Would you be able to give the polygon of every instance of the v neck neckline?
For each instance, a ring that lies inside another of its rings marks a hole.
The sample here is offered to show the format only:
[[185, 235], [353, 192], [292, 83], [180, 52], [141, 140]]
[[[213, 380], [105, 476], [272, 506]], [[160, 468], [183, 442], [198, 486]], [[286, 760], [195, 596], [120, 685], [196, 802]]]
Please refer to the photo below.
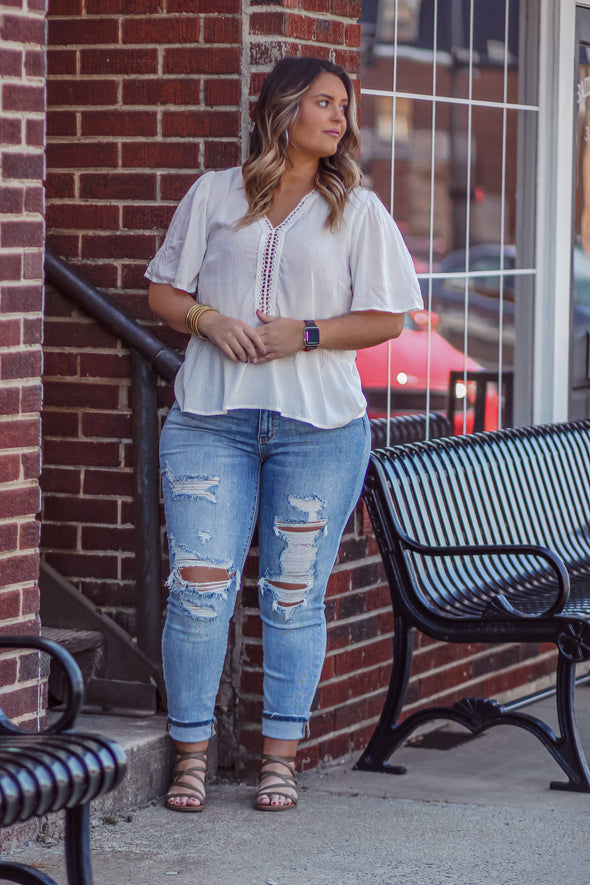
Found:
[[266, 214], [262, 217], [271, 232], [275, 232], [280, 230], [294, 220], [294, 216], [299, 215], [305, 204], [310, 201], [312, 197], [318, 193], [315, 188], [306, 193], [286, 217], [277, 225], [273, 225]]

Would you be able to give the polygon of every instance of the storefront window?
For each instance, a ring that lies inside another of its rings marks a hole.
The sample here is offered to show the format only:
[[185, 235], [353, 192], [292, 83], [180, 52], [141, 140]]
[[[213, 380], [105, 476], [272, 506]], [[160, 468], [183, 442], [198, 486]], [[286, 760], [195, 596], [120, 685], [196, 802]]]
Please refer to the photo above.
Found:
[[[366, 186], [374, 190], [393, 214], [413, 257], [425, 301], [426, 314], [408, 318], [408, 329], [388, 349], [389, 367], [383, 366], [383, 386], [365, 385], [371, 415], [428, 409], [445, 410], [449, 398], [449, 371], [463, 371], [456, 431], [472, 430], [477, 381], [486, 377], [486, 430], [511, 423], [510, 405], [514, 371], [516, 339], [515, 303], [520, 291], [533, 286], [535, 269], [531, 266], [533, 225], [519, 225], [518, 204], [524, 183], [518, 180], [535, 166], [521, 162], [523, 132], [530, 146], [539, 108], [524, 88], [521, 16], [525, 0], [363, 0], [362, 135], [362, 163]], [[362, 378], [365, 354], [358, 355]]]

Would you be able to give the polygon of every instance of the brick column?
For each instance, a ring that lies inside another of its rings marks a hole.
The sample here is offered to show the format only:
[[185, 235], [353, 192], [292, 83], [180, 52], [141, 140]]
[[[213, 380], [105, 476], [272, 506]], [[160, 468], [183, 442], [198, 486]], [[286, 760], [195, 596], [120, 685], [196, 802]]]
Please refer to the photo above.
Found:
[[[45, 0], [29, 0], [28, 4], [14, 2], [0, 10], [0, 71], [2, 78], [0, 97], [0, 360], [0, 628], [4, 634], [38, 634], [39, 521], [40, 419], [41, 401], [44, 220], [45, 42]], [[41, 680], [36, 655], [0, 654], [0, 704], [7, 714], [25, 720], [36, 715]]]

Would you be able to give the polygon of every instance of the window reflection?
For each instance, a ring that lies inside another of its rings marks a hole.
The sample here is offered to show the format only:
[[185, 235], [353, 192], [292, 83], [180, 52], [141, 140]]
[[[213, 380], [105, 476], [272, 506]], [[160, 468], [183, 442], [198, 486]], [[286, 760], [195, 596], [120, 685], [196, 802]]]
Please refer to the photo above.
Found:
[[513, 102], [518, 91], [519, 1], [513, 0], [475, 0], [473, 22], [471, 18], [471, 0], [363, 0], [362, 9], [363, 43], [365, 73], [382, 59], [392, 58], [396, 49], [397, 66], [395, 70], [397, 91], [433, 95], [433, 74], [436, 74], [436, 95], [469, 98], [470, 79], [469, 72], [472, 68], [472, 98], [491, 101], [504, 101], [504, 66], [514, 72], [510, 80], [508, 100]]
[[[361, 135], [364, 184], [374, 190], [395, 217], [413, 258], [430, 318], [428, 323], [429, 355], [421, 352], [419, 368], [395, 365], [389, 378], [383, 368], [383, 384], [391, 383], [390, 404], [394, 413], [401, 400], [392, 394], [400, 387], [398, 379], [421, 378], [422, 394], [426, 385], [431, 409], [441, 405], [450, 370], [512, 370], [515, 349], [514, 302], [525, 275], [518, 275], [516, 232], [518, 134], [525, 115], [535, 116], [535, 108], [519, 105], [519, 0], [363, 0], [362, 23], [363, 47]], [[440, 337], [447, 348], [435, 351]], [[410, 383], [405, 379], [406, 400]]]

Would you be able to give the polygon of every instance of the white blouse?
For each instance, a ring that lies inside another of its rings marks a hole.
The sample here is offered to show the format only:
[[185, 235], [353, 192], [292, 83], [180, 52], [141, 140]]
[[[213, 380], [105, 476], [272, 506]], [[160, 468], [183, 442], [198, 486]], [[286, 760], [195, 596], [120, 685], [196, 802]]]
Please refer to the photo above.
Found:
[[[208, 172], [198, 179], [181, 201], [173, 217], [164, 242], [146, 270], [147, 279], [193, 293], [198, 292], [198, 300], [228, 315], [259, 327], [256, 311], [304, 320], [321, 320], [357, 311], [371, 310], [398, 313], [421, 307], [422, 298], [410, 256], [394, 221], [374, 193], [358, 188], [350, 196], [340, 230], [334, 234], [324, 227], [330, 207], [317, 191], [310, 192], [281, 224], [274, 228], [266, 218], [236, 230], [235, 223], [248, 211], [240, 166], [224, 171]], [[210, 341], [191, 336], [183, 364], [175, 379], [175, 396], [182, 411], [198, 414], [221, 414], [233, 409], [265, 409], [324, 428], [336, 428], [362, 415], [367, 408], [355, 362], [356, 351], [318, 349], [259, 364], [232, 362]]]

